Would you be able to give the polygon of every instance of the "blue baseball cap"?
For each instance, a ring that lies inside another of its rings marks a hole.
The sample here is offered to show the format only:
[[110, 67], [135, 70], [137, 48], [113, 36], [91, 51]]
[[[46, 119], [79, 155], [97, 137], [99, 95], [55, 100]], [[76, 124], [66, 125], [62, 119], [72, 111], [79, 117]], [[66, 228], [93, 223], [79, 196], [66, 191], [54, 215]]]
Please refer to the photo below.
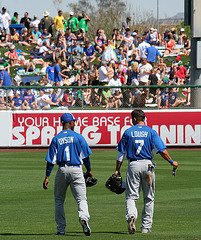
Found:
[[118, 73], [114, 73], [114, 77], [118, 77], [120, 75]]
[[71, 121], [75, 121], [79, 119], [75, 119], [73, 115], [69, 113], [64, 113], [61, 117], [61, 123], [64, 124]]

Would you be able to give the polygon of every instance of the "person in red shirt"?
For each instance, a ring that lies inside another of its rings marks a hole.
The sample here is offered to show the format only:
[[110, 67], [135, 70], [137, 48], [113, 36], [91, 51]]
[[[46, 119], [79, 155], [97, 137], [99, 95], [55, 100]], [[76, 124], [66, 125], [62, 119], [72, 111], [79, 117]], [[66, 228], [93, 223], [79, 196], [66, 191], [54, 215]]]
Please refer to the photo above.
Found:
[[187, 69], [184, 67], [182, 62], [181, 61], [178, 65], [178, 69], [175, 75], [179, 76], [180, 80], [180, 85], [183, 85], [185, 81], [186, 77]]
[[178, 52], [178, 50], [174, 50], [174, 49], [176, 45], [175, 41], [172, 39], [171, 35], [168, 35], [168, 38], [166, 42], [165, 43], [165, 51], [163, 57], [171, 54], [177, 54]]
[[126, 82], [122, 74], [122, 71], [120, 70], [118, 70], [118, 76], [119, 74], [118, 78], [119, 78], [122, 85], [126, 85]]

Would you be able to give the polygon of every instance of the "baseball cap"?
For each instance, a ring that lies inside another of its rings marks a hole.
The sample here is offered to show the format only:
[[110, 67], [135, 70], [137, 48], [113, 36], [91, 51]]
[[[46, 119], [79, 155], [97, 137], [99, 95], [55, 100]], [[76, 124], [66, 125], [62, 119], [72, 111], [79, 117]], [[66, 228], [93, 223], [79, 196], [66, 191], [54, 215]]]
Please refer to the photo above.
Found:
[[181, 62], [177, 64], [179, 65], [177, 66], [183, 65], [183, 63]]
[[74, 12], [70, 12], [70, 16], [74, 15]]
[[150, 31], [155, 31], [155, 29], [154, 28], [150, 28]]
[[4, 58], [2, 58], [1, 61], [6, 61], [6, 59]]
[[114, 77], [118, 77], [120, 75], [118, 73], [114, 73]]
[[64, 124], [71, 121], [75, 121], [79, 119], [75, 119], [73, 115], [70, 113], [64, 113], [61, 117], [61, 123]]
[[14, 93], [19, 94], [20, 94], [20, 91], [18, 90]]
[[176, 59], [176, 60], [180, 60], [181, 58], [181, 56], [177, 56]]
[[165, 33], [170, 32], [168, 28], [164, 31], [167, 32]]
[[185, 31], [184, 28], [181, 28], [180, 31], [183, 32]]

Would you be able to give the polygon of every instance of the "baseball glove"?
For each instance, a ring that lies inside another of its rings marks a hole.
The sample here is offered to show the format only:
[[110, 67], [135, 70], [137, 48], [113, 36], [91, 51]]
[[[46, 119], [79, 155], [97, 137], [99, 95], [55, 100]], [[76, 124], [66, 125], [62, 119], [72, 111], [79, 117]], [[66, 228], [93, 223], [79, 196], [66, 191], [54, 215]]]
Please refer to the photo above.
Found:
[[85, 183], [86, 183], [86, 187], [91, 187], [97, 184], [98, 180], [98, 179], [91, 177], [86, 175], [86, 173], [84, 173]]
[[120, 174], [117, 175], [113, 174], [113, 175], [109, 177], [109, 178], [105, 184], [106, 187], [111, 191], [116, 193], [117, 194], [122, 194], [125, 190], [125, 186], [122, 187], [122, 183], [124, 186], [124, 181], [123, 183], [122, 178]]

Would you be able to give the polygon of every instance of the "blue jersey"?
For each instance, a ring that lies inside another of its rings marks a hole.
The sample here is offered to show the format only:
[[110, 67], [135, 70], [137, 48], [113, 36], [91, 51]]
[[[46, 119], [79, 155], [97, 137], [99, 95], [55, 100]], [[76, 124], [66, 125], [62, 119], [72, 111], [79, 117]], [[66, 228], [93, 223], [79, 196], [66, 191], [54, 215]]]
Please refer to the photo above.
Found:
[[32, 102], [33, 103], [35, 100], [35, 96], [32, 94], [28, 94], [30, 95], [25, 95], [24, 98], [28, 103], [30, 107]]
[[15, 108], [16, 107], [20, 107], [24, 102], [25, 99], [21, 96], [19, 97], [21, 98], [15, 98], [15, 96], [12, 100], [14, 103]]
[[85, 47], [84, 46], [84, 51], [88, 57], [92, 56], [95, 52], [95, 48], [91, 45], [89, 48]]
[[1, 71], [0, 74], [0, 79], [3, 80], [2, 86], [11, 86], [11, 79], [10, 74], [6, 71]]
[[54, 81], [54, 67], [50, 66], [48, 66], [46, 70], [47, 75], [48, 73], [48, 78], [50, 81]]
[[60, 74], [59, 76], [59, 72], [61, 72], [60, 67], [57, 63], [54, 67], [54, 82], [58, 82], [62, 81], [62, 78]]
[[53, 138], [47, 153], [46, 160], [47, 161], [52, 164], [59, 164], [57, 165], [64, 164], [76, 166], [80, 165], [83, 163], [82, 159], [86, 158], [90, 155], [92, 154], [92, 153], [86, 141], [82, 135], [73, 131], [74, 130], [63, 130]]
[[151, 160], [153, 157], [153, 148], [155, 149], [156, 153], [161, 152], [163, 152], [166, 148], [162, 140], [155, 130], [154, 130], [147, 126], [143, 125], [138, 125], [138, 124], [131, 127], [125, 131], [117, 147], [117, 150], [122, 153], [126, 153], [127, 159], [139, 160], [143, 159], [147, 159]]

